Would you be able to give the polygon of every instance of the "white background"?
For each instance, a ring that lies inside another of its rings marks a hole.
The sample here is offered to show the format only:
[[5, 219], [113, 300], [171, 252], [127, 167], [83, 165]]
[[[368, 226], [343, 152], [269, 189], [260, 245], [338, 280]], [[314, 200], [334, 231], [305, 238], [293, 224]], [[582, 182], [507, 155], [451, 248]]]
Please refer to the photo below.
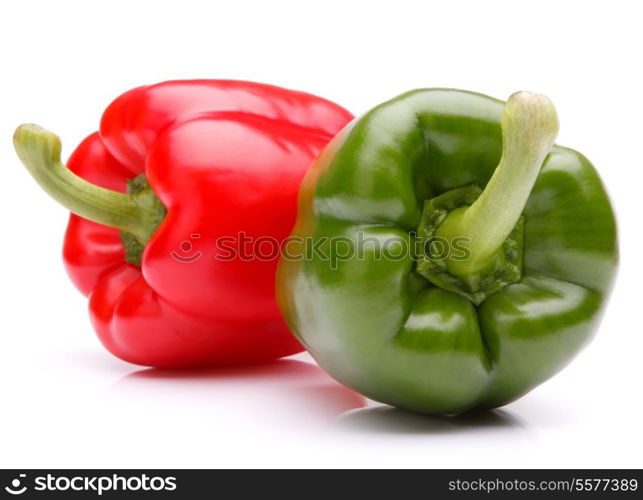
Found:
[[[642, 309], [643, 125], [641, 54], [643, 40], [639, 2], [405, 2], [280, 2], [276, 1], [112, 2], [2, 2], [0, 9], [0, 148], [1, 182], [0, 467], [384, 467], [642, 467]], [[556, 104], [561, 122], [559, 143], [578, 149], [594, 161], [610, 192], [619, 217], [622, 259], [619, 277], [608, 311], [595, 341], [562, 373], [517, 402], [485, 417], [445, 420], [415, 416], [367, 402], [324, 375], [306, 355], [260, 367], [165, 376], [116, 360], [100, 346], [87, 319], [86, 300], [72, 287], [62, 267], [60, 250], [67, 213], [42, 193], [17, 160], [10, 142], [14, 127], [23, 122], [36, 122], [60, 134], [66, 157], [85, 135], [96, 129], [102, 110], [113, 98], [131, 87], [169, 79], [197, 77], [251, 79], [308, 91], [330, 98], [358, 114], [410, 88], [440, 86], [464, 88], [504, 98], [517, 89], [546, 93]]]

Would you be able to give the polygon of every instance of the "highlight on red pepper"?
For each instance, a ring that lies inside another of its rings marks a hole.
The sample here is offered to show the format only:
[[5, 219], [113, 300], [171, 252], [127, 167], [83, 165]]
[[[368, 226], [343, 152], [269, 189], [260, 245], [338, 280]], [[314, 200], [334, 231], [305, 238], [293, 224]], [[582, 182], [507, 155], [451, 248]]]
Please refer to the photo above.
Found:
[[99, 131], [86, 138], [72, 154], [66, 166], [61, 163], [61, 143], [57, 136], [35, 125], [19, 126], [13, 140], [20, 159], [44, 190], [72, 212], [64, 241], [64, 263], [73, 282], [89, 299], [90, 316], [100, 340], [111, 353], [131, 363], [156, 367], [184, 367], [207, 364], [259, 362], [296, 353], [303, 349], [284, 324], [275, 299], [274, 284], [277, 260], [232, 258], [216, 259], [218, 238], [242, 232], [252, 238], [270, 237], [280, 242], [288, 236], [296, 218], [296, 197], [301, 180], [315, 156], [352, 117], [348, 111], [327, 100], [308, 94], [259, 83], [219, 80], [170, 81], [131, 90], [115, 100], [103, 114]]
[[[290, 327], [321, 366], [335, 379], [373, 399], [413, 411], [436, 414], [454, 414], [477, 408], [491, 408], [506, 405], [557, 373], [589, 342], [597, 328], [615, 276], [618, 257], [615, 220], [611, 204], [595, 168], [581, 153], [553, 144], [558, 131], [558, 117], [548, 98], [527, 92], [516, 93], [505, 103], [480, 94], [450, 89], [413, 90], [376, 107], [341, 131], [319, 156], [301, 186], [298, 218], [288, 253], [302, 256], [312, 245], [324, 250], [304, 259], [281, 259], [278, 275], [278, 299]], [[342, 254], [332, 258], [334, 240], [343, 242]]]

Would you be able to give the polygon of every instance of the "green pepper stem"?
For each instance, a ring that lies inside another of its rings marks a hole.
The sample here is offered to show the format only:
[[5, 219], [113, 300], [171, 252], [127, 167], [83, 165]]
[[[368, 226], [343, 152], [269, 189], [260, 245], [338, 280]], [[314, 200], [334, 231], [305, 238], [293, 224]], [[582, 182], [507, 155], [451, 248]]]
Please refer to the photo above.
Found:
[[19, 126], [14, 135], [14, 146], [19, 157], [29, 172], [42, 188], [55, 200], [72, 212], [86, 219], [131, 233], [143, 245], [149, 240], [154, 228], [148, 223], [156, 214], [150, 205], [148, 197], [122, 193], [94, 185], [73, 173], [61, 161], [61, 141], [56, 135], [35, 124], [27, 124]]
[[467, 237], [470, 258], [464, 261], [447, 263], [452, 273], [466, 277], [488, 269], [504, 242], [515, 226], [525, 206], [541, 167], [557, 136], [559, 125], [555, 109], [551, 101], [545, 96], [523, 91], [512, 94], [505, 105], [501, 121], [503, 144], [501, 159], [489, 182], [480, 196], [469, 208], [447, 217], [437, 233], [444, 237]]

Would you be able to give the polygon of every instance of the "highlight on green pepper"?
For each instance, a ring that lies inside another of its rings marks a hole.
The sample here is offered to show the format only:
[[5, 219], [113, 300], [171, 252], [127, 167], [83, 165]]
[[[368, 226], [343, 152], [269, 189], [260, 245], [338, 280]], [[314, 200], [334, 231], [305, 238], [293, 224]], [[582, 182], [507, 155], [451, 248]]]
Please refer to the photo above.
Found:
[[[317, 361], [333, 378], [375, 400], [422, 413], [454, 414], [473, 409], [499, 407], [517, 399], [561, 370], [589, 341], [596, 330], [614, 279], [618, 257], [615, 217], [608, 197], [594, 166], [581, 153], [554, 144], [559, 125], [555, 109], [549, 98], [528, 92], [514, 93], [506, 103], [481, 94], [451, 89], [424, 89], [408, 92], [378, 106], [348, 125], [322, 152], [304, 180], [299, 197], [299, 214], [288, 253], [307, 257], [281, 259], [278, 275], [278, 300], [289, 327]], [[319, 257], [323, 252], [308, 252], [310, 245], [331, 252], [338, 237], [355, 249], [338, 260]], [[393, 245], [414, 250], [392, 257], [384, 251]]]

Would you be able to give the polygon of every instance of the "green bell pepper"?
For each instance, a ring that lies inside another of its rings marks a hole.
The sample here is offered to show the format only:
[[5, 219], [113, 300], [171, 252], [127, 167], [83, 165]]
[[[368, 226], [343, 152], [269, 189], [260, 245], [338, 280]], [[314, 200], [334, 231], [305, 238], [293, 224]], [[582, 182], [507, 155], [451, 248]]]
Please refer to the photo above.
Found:
[[379, 105], [344, 128], [319, 156], [305, 179], [300, 192], [298, 220], [278, 268], [278, 300], [289, 326], [324, 370], [342, 383], [375, 400], [414, 411], [435, 414], [455, 414], [475, 408], [491, 408], [506, 405], [557, 373], [588, 343], [596, 329], [615, 276], [618, 257], [615, 220], [610, 202], [596, 170], [581, 153], [553, 144], [559, 127], [555, 109], [546, 97], [526, 92], [514, 93], [507, 103], [479, 94], [451, 89], [414, 90]]

